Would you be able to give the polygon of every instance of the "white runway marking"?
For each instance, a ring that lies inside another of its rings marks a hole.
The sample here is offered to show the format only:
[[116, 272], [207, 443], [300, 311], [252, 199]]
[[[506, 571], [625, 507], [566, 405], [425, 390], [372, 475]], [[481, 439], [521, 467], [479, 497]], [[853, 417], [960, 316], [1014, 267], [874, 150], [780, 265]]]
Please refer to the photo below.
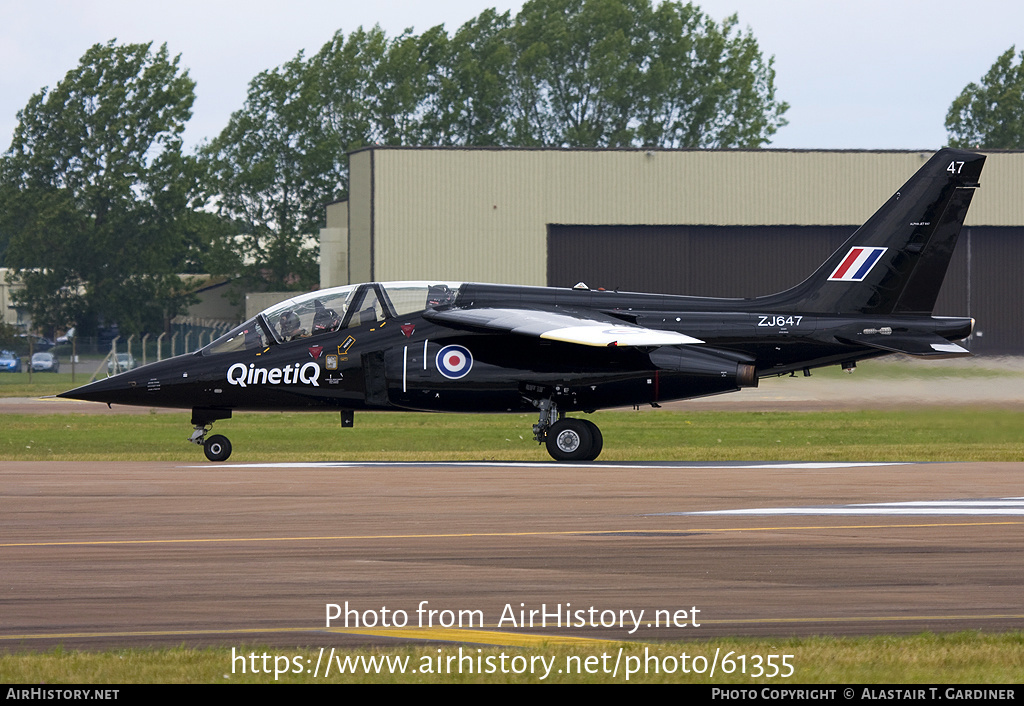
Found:
[[385, 468], [434, 467], [468, 467], [527, 468], [545, 469], [558, 468], [628, 469], [654, 469], [677, 468], [682, 470], [697, 469], [742, 470], [760, 469], [769, 470], [821, 470], [889, 466], [908, 465], [903, 463], [880, 463], [824, 462], [820, 463], [808, 462], [740, 463], [727, 462], [717, 463], [591, 463], [515, 462], [468, 461], [460, 462], [303, 462], [288, 462], [232, 464], [223, 463], [182, 466], [186, 468], [238, 468], [243, 469], [266, 468]]
[[998, 499], [970, 499], [939, 501], [919, 501], [822, 506], [763, 508], [755, 508], [715, 511], [658, 513], [659, 516], [711, 516], [716, 515], [743, 516], [824, 515], [853, 516], [876, 515], [905, 516], [939, 515], [1004, 516], [1024, 516], [1024, 496]]

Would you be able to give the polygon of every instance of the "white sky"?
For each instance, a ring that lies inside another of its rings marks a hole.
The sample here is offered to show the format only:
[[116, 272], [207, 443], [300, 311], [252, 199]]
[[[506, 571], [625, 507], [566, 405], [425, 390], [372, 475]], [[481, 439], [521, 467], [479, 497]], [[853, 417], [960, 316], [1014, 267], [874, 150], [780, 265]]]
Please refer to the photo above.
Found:
[[[1013, 45], [1024, 50], [1024, 4], [1000, 0], [856, 0], [703, 0], [697, 4], [716, 21], [738, 12], [741, 27], [750, 26], [765, 55], [775, 55], [777, 97], [790, 103], [789, 125], [779, 130], [770, 146], [784, 148], [937, 149], [946, 143], [945, 116], [952, 101], [970, 81], [978, 82], [1000, 54]], [[179, 54], [197, 85], [193, 117], [186, 133], [187, 147], [216, 136], [244, 101], [248, 83], [258, 72], [280, 65], [304, 49], [307, 55], [318, 50], [336, 31], [380, 24], [390, 37], [411, 26], [417, 33], [440, 23], [450, 32], [488, 7], [516, 12], [523, 3], [517, 0], [448, 0], [439, 3], [420, 0], [272, 0], [183, 0], [161, 4], [124, 0], [0, 0], [0, 149], [7, 150], [16, 122], [16, 114], [41, 87], [55, 85], [92, 44], [109, 41], [167, 43], [171, 54]]]

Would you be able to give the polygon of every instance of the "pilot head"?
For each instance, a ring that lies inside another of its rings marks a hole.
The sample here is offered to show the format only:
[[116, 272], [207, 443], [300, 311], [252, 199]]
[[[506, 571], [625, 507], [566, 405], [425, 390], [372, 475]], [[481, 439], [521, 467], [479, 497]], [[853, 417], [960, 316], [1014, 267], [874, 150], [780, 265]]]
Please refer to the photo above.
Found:
[[298, 333], [301, 325], [299, 317], [294, 312], [289, 310], [281, 314], [279, 321], [279, 326], [282, 336], [286, 339], [290, 339]]

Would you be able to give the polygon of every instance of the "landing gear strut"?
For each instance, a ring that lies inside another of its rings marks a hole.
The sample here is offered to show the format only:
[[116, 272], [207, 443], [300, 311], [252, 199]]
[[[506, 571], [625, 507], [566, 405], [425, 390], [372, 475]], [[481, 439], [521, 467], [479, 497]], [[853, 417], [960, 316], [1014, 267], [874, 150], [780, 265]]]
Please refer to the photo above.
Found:
[[603, 448], [603, 437], [598, 427], [590, 420], [565, 418], [564, 412], [559, 412], [555, 403], [550, 400], [543, 400], [536, 403], [540, 410], [539, 422], [533, 427], [535, 440], [546, 445], [548, 452], [555, 460], [570, 462], [583, 462], [595, 460]]
[[204, 454], [209, 461], [220, 462], [227, 460], [231, 454], [232, 448], [230, 441], [225, 436], [217, 434], [207, 437], [213, 422], [217, 420], [230, 418], [232, 412], [225, 410], [202, 410], [194, 409], [192, 415], [192, 422], [194, 430], [188, 441], [192, 443], [203, 447]]

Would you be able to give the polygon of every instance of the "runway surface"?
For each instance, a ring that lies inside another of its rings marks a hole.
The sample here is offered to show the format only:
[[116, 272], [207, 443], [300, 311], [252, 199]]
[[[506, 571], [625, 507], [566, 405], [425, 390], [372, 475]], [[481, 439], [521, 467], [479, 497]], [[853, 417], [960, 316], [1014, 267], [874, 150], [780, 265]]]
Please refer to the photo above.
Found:
[[[430, 640], [490, 644], [527, 644], [562, 638], [629, 640], [701, 639], [727, 635], [862, 634], [1024, 629], [1024, 463], [915, 464], [871, 466], [844, 464], [600, 464], [570, 467], [553, 464], [276, 464], [68, 463], [14, 462], [0, 468], [0, 651], [154, 645], [342, 646]], [[381, 629], [404, 621], [405, 630]], [[327, 613], [340, 613], [327, 629]]]

